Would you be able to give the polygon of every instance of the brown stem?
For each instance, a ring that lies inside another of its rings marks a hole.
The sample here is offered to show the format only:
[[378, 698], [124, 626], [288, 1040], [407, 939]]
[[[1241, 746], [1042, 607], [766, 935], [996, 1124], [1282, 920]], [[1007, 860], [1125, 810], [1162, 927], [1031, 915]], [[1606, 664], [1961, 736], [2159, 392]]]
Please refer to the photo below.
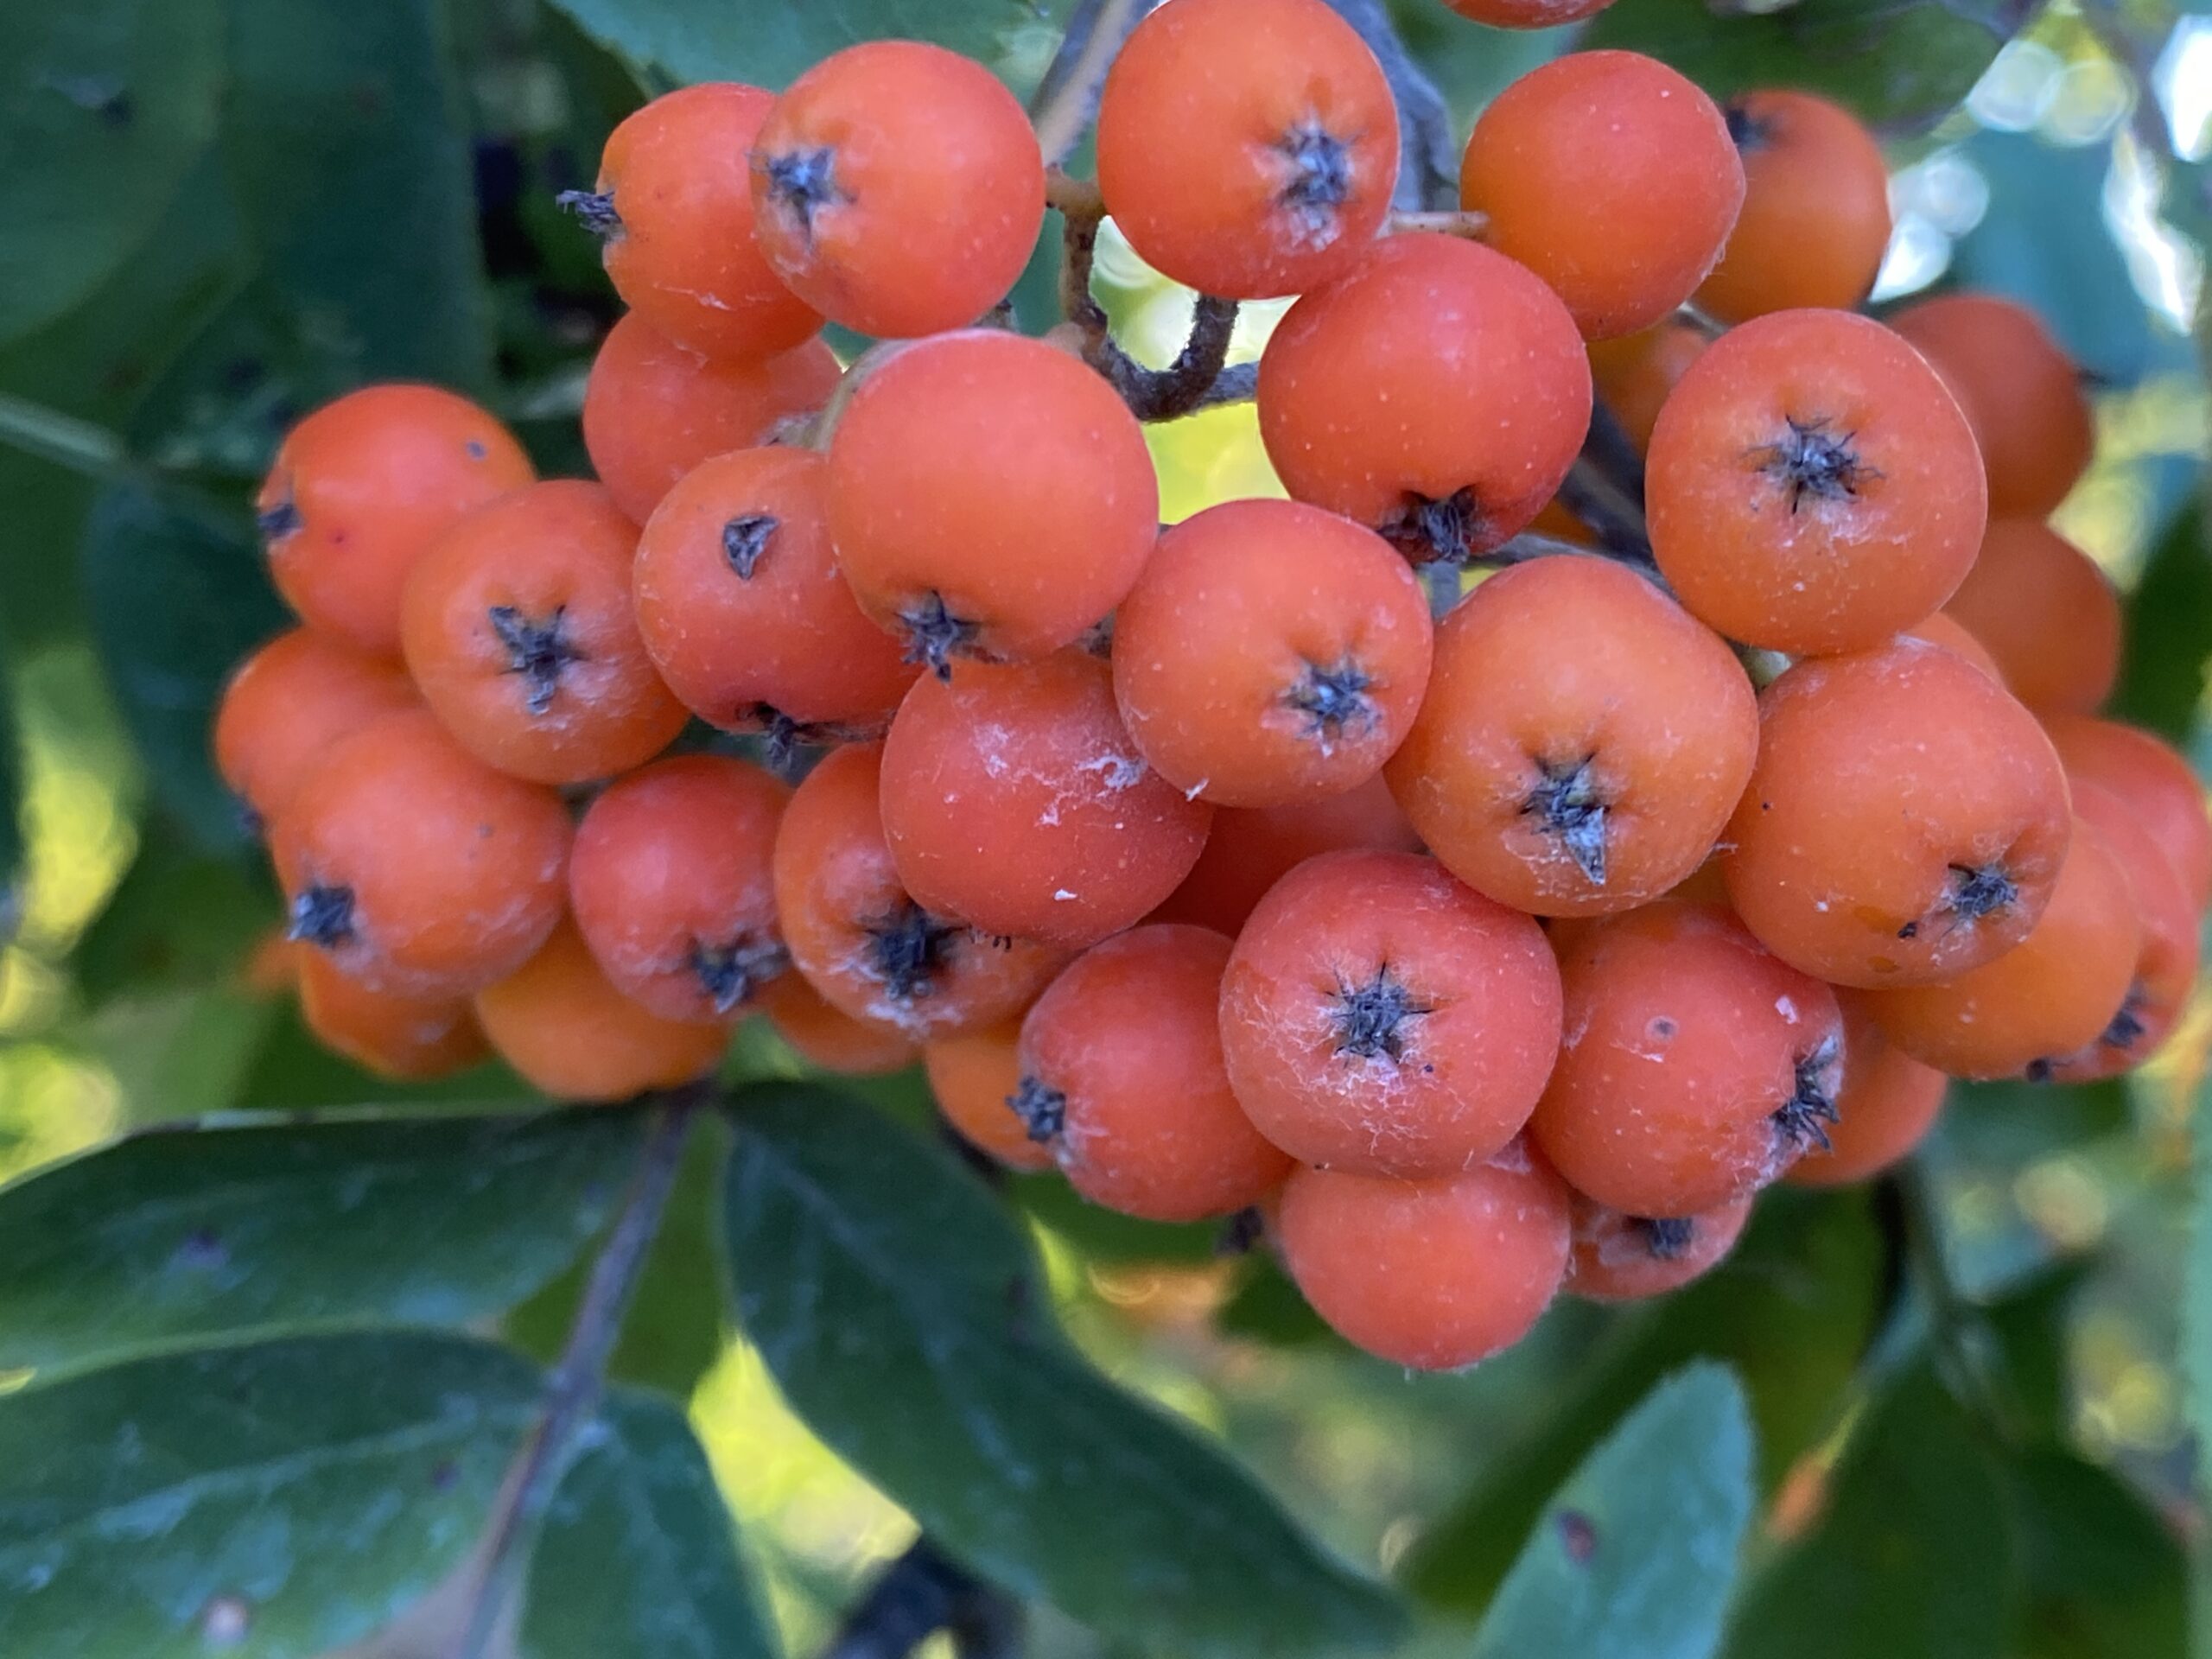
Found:
[[1254, 378], [1227, 368], [1226, 360], [1239, 308], [1237, 302], [1200, 294], [1197, 298], [1190, 335], [1173, 364], [1156, 371], [1136, 362], [1113, 338], [1108, 316], [1092, 292], [1091, 280], [1102, 217], [1071, 180], [1058, 201], [1064, 216], [1064, 251], [1059, 295], [1062, 311], [1078, 333], [1084, 359], [1109, 381], [1140, 421], [1156, 422], [1173, 419], [1203, 408], [1249, 397]]
[[672, 1093], [658, 1109], [623, 1205], [592, 1269], [565, 1347], [551, 1373], [538, 1420], [516, 1455], [480, 1546], [481, 1570], [454, 1659], [482, 1659], [527, 1562], [527, 1541], [557, 1488], [577, 1436], [594, 1414], [605, 1386], [605, 1371], [674, 1183], [691, 1118], [705, 1096], [702, 1087]]
[[1029, 112], [1047, 167], [1055, 167], [1071, 152], [1094, 117], [1105, 74], [1129, 33], [1151, 9], [1154, 0], [1080, 0], [1070, 18], [1059, 46], [1032, 98]]

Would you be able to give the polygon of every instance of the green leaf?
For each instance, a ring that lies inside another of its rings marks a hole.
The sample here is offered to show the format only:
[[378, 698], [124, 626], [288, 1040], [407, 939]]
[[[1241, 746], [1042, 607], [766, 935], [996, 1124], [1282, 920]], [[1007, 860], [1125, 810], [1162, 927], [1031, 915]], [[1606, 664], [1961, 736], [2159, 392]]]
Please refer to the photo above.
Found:
[[0, 1653], [27, 1656], [130, 1655], [134, 1659], [304, 1659], [378, 1629], [457, 1565], [476, 1536], [515, 1447], [535, 1418], [541, 1374], [511, 1351], [458, 1337], [362, 1332], [152, 1357], [62, 1380], [0, 1401]]
[[1477, 1659], [1521, 1659], [1532, 1655], [1573, 1655], [1578, 1659], [1707, 1659], [1716, 1646], [1752, 1503], [1752, 1441], [1743, 1392], [1724, 1367], [1701, 1363], [1662, 1382], [1589, 1458], [1549, 1503], [1484, 1619], [1473, 1649]]
[[1837, 1471], [1823, 1520], [1755, 1580], [1742, 1601], [1726, 1652], [1729, 1659], [1998, 1659], [2008, 1654], [2020, 1570], [1998, 1465], [1985, 1446], [1981, 1431], [1923, 1365], [1908, 1371], [1869, 1409]]
[[1588, 27], [1582, 46], [1637, 50], [1669, 62], [1719, 99], [1767, 87], [1796, 87], [1826, 94], [1885, 128], [1915, 130], [1931, 125], [1961, 101], [2032, 9], [2017, 0], [1804, 0], [1769, 10], [1709, 8], [1704, 0], [1635, 0], [1600, 13]]
[[0, 1368], [73, 1366], [127, 1351], [273, 1327], [369, 1321], [455, 1326], [512, 1306], [562, 1270], [604, 1221], [639, 1140], [636, 1115], [588, 1110], [480, 1118], [390, 1119], [140, 1135], [0, 1189]]
[[1730, 1363], [1748, 1393], [1757, 1432], [1762, 1490], [1772, 1491], [1796, 1458], [1829, 1428], [1872, 1330], [1879, 1276], [1880, 1243], [1859, 1193], [1811, 1194], [1779, 1188], [1764, 1195], [1745, 1234], [1730, 1259], [1698, 1282], [1656, 1304], [1624, 1311], [1609, 1338], [1600, 1340], [1533, 1434], [1497, 1452], [1469, 1491], [1422, 1537], [1408, 1558], [1404, 1576], [1425, 1599], [1469, 1611], [1486, 1605], [1543, 1503], [1612, 1426], [1665, 1376], [1699, 1357]]
[[209, 734], [214, 709], [227, 675], [247, 651], [283, 627], [286, 617], [267, 582], [260, 553], [245, 526], [168, 504], [136, 486], [111, 486], [97, 498], [86, 535], [80, 571], [92, 613], [95, 644], [159, 796], [200, 846], [215, 849], [241, 846], [246, 837], [238, 806], [213, 769]]
[[2112, 708], [2115, 716], [2152, 728], [2180, 742], [2189, 738], [2203, 697], [2208, 658], [2212, 658], [2212, 554], [2202, 507], [2194, 504], [2167, 529], [2152, 552], [2127, 608], [2125, 657]]
[[841, 3], [792, 3], [791, 0], [728, 0], [707, 7], [684, 0], [550, 0], [553, 4], [612, 52], [677, 84], [732, 79], [778, 90], [835, 50], [865, 40], [894, 38], [932, 41], [983, 61], [1020, 86], [1035, 82], [1057, 44], [1058, 30], [1052, 17], [1068, 10], [1064, 0], [843, 0]]
[[799, 1085], [762, 1085], [741, 1096], [725, 1207], [739, 1317], [795, 1408], [825, 1441], [912, 1513], [926, 1532], [985, 1577], [1132, 1643], [1185, 1654], [1303, 1654], [1390, 1639], [1402, 1622], [1388, 1592], [1322, 1553], [1250, 1479], [1188, 1429], [1109, 1383], [1073, 1351], [1052, 1319], [1039, 1262], [986, 1189], [948, 1154], [842, 1096]]
[[77, 0], [68, 4], [13, 9], [0, 37], [0, 223], [10, 227], [0, 242], [0, 340], [24, 334], [68, 308], [147, 238], [214, 136], [224, 74], [223, 7], [219, 0]]
[[554, 1497], [534, 1553], [524, 1594], [519, 1642], [523, 1659], [767, 1659], [778, 1651], [754, 1586], [736, 1549], [732, 1519], [720, 1497], [706, 1458], [680, 1409], [651, 1395], [619, 1391], [609, 1397]]
[[2054, 1445], [2034, 1448], [2006, 1466], [2014, 1516], [2021, 1532], [2028, 1595], [2010, 1659], [2182, 1659], [2188, 1650], [2188, 1569], [2180, 1543], [2139, 1495], [2117, 1475]]

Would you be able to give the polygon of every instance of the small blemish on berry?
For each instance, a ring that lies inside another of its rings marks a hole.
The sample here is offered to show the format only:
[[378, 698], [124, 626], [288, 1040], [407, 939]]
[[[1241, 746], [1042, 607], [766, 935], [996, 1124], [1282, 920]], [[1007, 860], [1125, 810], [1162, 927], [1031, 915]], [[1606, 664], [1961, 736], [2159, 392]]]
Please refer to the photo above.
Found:
[[1797, 513], [1806, 500], [1831, 501], [1853, 499], [1866, 485], [1882, 474], [1860, 459], [1853, 446], [1855, 432], [1834, 432], [1826, 416], [1802, 422], [1793, 416], [1786, 418], [1787, 435], [1776, 442], [1753, 449], [1750, 454], [1758, 470], [1775, 480], [1787, 497], [1789, 512]]
[[826, 146], [767, 156], [764, 164], [772, 197], [782, 212], [796, 221], [804, 238], [811, 245], [817, 215], [826, 209], [850, 201], [836, 180], [836, 151]]
[[1363, 1058], [1384, 1058], [1395, 1063], [1403, 1058], [1406, 1022], [1430, 1013], [1431, 1006], [1418, 1000], [1408, 987], [1384, 963], [1366, 982], [1356, 986], [1339, 981], [1331, 1016], [1336, 1027], [1336, 1046], [1339, 1052]]

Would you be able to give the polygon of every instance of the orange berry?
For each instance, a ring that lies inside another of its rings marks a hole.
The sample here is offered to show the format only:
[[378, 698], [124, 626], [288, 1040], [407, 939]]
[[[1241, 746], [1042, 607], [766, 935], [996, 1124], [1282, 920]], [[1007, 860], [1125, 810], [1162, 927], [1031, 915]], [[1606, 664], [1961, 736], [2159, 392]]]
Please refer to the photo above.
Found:
[[1902, 637], [1911, 638], [1945, 649], [1969, 662], [1994, 682], [2003, 685], [2005, 677], [1997, 662], [1986, 645], [1952, 615], [1945, 612], [1938, 612], [1904, 630]]
[[403, 641], [410, 675], [434, 713], [462, 745], [490, 766], [531, 782], [579, 784], [641, 764], [666, 747], [683, 725], [687, 712], [659, 680], [638, 633], [629, 585], [637, 532], [601, 486], [577, 480], [551, 480], [516, 492], [455, 523], [431, 546], [410, 580], [404, 611]]
[[2108, 578], [2087, 554], [2038, 521], [2008, 518], [1990, 523], [1979, 556], [1944, 610], [1985, 646], [2012, 693], [2037, 714], [2090, 714], [2107, 698], [2118, 677], [2122, 628], [2120, 599]]
[[1475, 243], [1437, 234], [1402, 234], [1382, 238], [1340, 279], [1298, 300], [1271, 336], [1258, 369], [1257, 411], [1265, 449], [1290, 495], [1376, 528], [1417, 563], [1488, 552], [1522, 531], [1551, 498], [1578, 452], [1590, 422], [1590, 371], [1571, 318], [1547, 287], [1515, 262]]
[[2062, 1082], [2089, 1081], [2128, 1071], [2154, 1053], [2184, 1013], [2197, 973], [2200, 918], [2177, 872], [2141, 819], [2123, 798], [2097, 783], [2076, 776], [2071, 782], [2075, 812], [2101, 836], [2126, 879], [2133, 913], [2139, 924], [2139, 947], [2125, 999], [2110, 1021], [2092, 1043], [2057, 1058], [2039, 1073]]
[[617, 320], [600, 348], [588, 378], [582, 418], [584, 442], [594, 468], [623, 514], [641, 526], [677, 481], [709, 457], [761, 444], [785, 421], [816, 412], [828, 401], [842, 372], [833, 353], [818, 338], [765, 359], [713, 359], [661, 336], [635, 313]]
[[1018, 1052], [1020, 1025], [1018, 1021], [967, 1034], [933, 1040], [923, 1051], [923, 1065], [932, 1094], [944, 1118], [968, 1143], [1011, 1168], [1033, 1171], [1051, 1168], [1055, 1161], [1051, 1148], [1031, 1138], [1027, 1124], [1011, 1103], [1021, 1083], [1021, 1064]]
[[597, 196], [575, 203], [587, 225], [604, 236], [605, 265], [618, 293], [655, 330], [690, 349], [717, 357], [756, 359], [796, 346], [819, 331], [823, 318], [782, 284], [755, 243], [748, 152], [774, 99], [767, 91], [738, 83], [711, 82], [683, 87], [651, 100], [613, 128], [602, 151]]
[[289, 606], [311, 626], [377, 656], [398, 654], [402, 589], [415, 563], [436, 535], [462, 514], [533, 480], [535, 471], [518, 443], [494, 416], [467, 399], [434, 386], [396, 384], [362, 387], [308, 414], [286, 435], [256, 499], [274, 582]]
[[1016, 666], [965, 665], [951, 684], [925, 677], [906, 696], [882, 750], [881, 809], [884, 830], [904, 885], [930, 911], [963, 919], [983, 932], [1080, 949], [1135, 923], [1175, 891], [1202, 851], [1213, 808], [1184, 795], [1148, 767], [1116, 711], [1108, 665], [1081, 652], [1070, 651]]
[[493, 771], [463, 751], [425, 709], [385, 715], [338, 744], [306, 775], [273, 830], [270, 849], [290, 912], [292, 937], [317, 947], [344, 971], [374, 989], [421, 997], [465, 996], [518, 968], [549, 935], [563, 911], [571, 826], [557, 795]]
[[1117, 702], [1133, 740], [1156, 772], [1175, 787], [1224, 805], [1263, 807], [1335, 796], [1375, 776], [1411, 727], [1427, 680], [1433, 634], [1426, 594], [1405, 562], [1374, 533], [1336, 515], [1296, 503], [1258, 499], [1212, 506], [1167, 531], [1116, 617], [1111, 663]]
[[867, 375], [846, 405], [830, 444], [829, 516], [839, 564], [865, 611], [906, 639], [910, 657], [947, 673], [954, 656], [1001, 661], [1035, 658], [1077, 641], [1123, 600], [1150, 553], [1158, 529], [1157, 482], [1140, 426], [1105, 380], [1078, 359], [1040, 341], [998, 331], [970, 330], [904, 346]]
[[380, 715], [415, 705], [415, 690], [402, 668], [383, 658], [369, 657], [326, 636], [302, 628], [289, 631], [257, 649], [232, 675], [217, 709], [213, 740], [217, 768], [226, 784], [264, 826], [283, 810], [302, 778], [333, 744]]
[[934, 45], [906, 41], [868, 41], [832, 54], [795, 80], [770, 110], [750, 152], [756, 238], [769, 263], [797, 295], [828, 317], [866, 334], [901, 339], [936, 334], [975, 321], [1012, 289], [1037, 241], [1045, 208], [1044, 162], [1025, 111], [1006, 87], [979, 63]]
[[1068, 966], [1024, 1017], [1018, 1046], [1022, 1075], [1014, 1106], [1032, 1136], [1048, 1145], [1073, 1186], [1092, 1202], [1149, 1220], [1185, 1221], [1229, 1214], [1258, 1201], [1282, 1184], [1292, 1161], [1254, 1129], [1230, 1090], [1215, 1013], [1230, 941], [1207, 930], [1167, 924], [1136, 928], [1091, 948]]
[[1589, 344], [1588, 353], [1597, 397], [1617, 419], [1640, 451], [1648, 449], [1660, 411], [1683, 376], [1705, 351], [1710, 341], [1703, 331], [1687, 324], [1664, 320], [1644, 330]]
[[1841, 1078], [1841, 1023], [1833, 991], [1774, 958], [1726, 911], [1669, 900], [1577, 927], [1560, 944], [1565, 1039], [1549, 1084], [1531, 1119], [1531, 1138], [1570, 1185], [1596, 1202], [1638, 1217], [1690, 1217], [1737, 1201], [1770, 1182], [1826, 1133]]
[[843, 1014], [924, 1041], [982, 1028], [1002, 1021], [1027, 1005], [1064, 959], [1034, 943], [993, 938], [940, 912], [925, 909], [901, 883], [887, 845], [879, 800], [882, 748], [870, 744], [834, 750], [810, 772], [786, 807], [772, 856], [778, 918], [794, 964], [820, 995]]
[[2212, 821], [2206, 815], [2204, 787], [2186, 760], [2155, 734], [2117, 721], [2068, 715], [2053, 715], [2044, 724], [2067, 772], [2076, 783], [2094, 783], [2120, 797], [2165, 853], [2180, 878], [2193, 908], [2202, 913], [2212, 894]]
[[1444, 0], [1450, 10], [1477, 22], [1500, 29], [1527, 29], [1551, 28], [1581, 22], [1605, 10], [1615, 0]]
[[1851, 308], [1870, 292], [1891, 238], [1888, 167], [1873, 135], [1847, 109], [1809, 92], [1776, 90], [1750, 92], [1731, 101], [1723, 112], [1742, 161], [1746, 184], [1743, 204], [1720, 262], [1697, 290], [1697, 303], [1714, 316], [1732, 322], [1783, 309], [1811, 307]]
[[451, 1075], [484, 1060], [490, 1051], [467, 999], [420, 998], [372, 989], [353, 978], [321, 953], [307, 950], [298, 954], [299, 990], [302, 1019], [312, 1034], [324, 1046], [382, 1077], [396, 1080], [429, 1080]]
[[2063, 501], [2090, 462], [2094, 442], [2090, 410], [2076, 368], [2033, 314], [2016, 302], [1990, 296], [1961, 293], [1927, 299], [1898, 311], [1890, 320], [1896, 331], [1927, 358], [1957, 397], [1977, 437], [1986, 469], [1990, 511], [1998, 517], [2044, 518]]
[[1915, 352], [1878, 323], [1840, 310], [1778, 311], [1730, 330], [1690, 366], [1657, 419], [1648, 458], [1647, 509], [1653, 551], [1683, 605], [1726, 636], [1778, 651], [1824, 653], [1868, 647], [1924, 619], [1952, 595], [1973, 563], [1986, 524], [1981, 470], [1971, 431], [1949, 392]]
[[603, 975], [575, 926], [564, 923], [519, 969], [477, 994], [475, 1013], [493, 1049], [535, 1088], [556, 1099], [609, 1103], [694, 1081], [714, 1071], [727, 1045], [727, 1026], [719, 1022], [690, 1023], [665, 1020], [619, 991]]
[[1357, 32], [1320, 0], [1178, 0], [1141, 22], [1114, 60], [1097, 110], [1098, 183], [1115, 223], [1141, 257], [1175, 281], [1224, 298], [1256, 299], [1306, 292], [1344, 273], [1382, 224], [1398, 178], [1399, 123], [1388, 79]]
[[1365, 848], [1410, 853], [1421, 850], [1419, 839], [1379, 776], [1341, 795], [1288, 807], [1217, 810], [1204, 849], [1190, 874], [1148, 919], [1192, 923], [1236, 937], [1263, 895], [1285, 874], [1308, 858], [1342, 849]]
[[1414, 1179], [1459, 1173], [1498, 1154], [1526, 1123], [1548, 1076], [1561, 1036], [1558, 967], [1537, 924], [1459, 883], [1433, 860], [1410, 854], [1355, 850], [1326, 854], [1301, 864], [1268, 893], [1238, 939], [1221, 992], [1219, 1021], [1231, 1083], [1256, 1128], [1304, 1164]]
[[1516, 1145], [1497, 1160], [1461, 1173], [1421, 1181], [1300, 1168], [1283, 1189], [1274, 1228], [1288, 1271], [1318, 1314], [1349, 1342], [1392, 1363], [1428, 1371], [1465, 1368], [1510, 1346], [1525, 1336], [1557, 1293], [1569, 1261], [1569, 1193], [1556, 1175]]
[[1847, 992], [1838, 996], [1844, 1020], [1843, 1083], [1835, 1100], [1836, 1120], [1827, 1126], [1827, 1145], [1809, 1147], [1783, 1178], [1789, 1185], [1807, 1187], [1829, 1187], [1865, 1180], [1901, 1161], [1918, 1146], [1933, 1126], [1943, 1102], [1948, 1080], [1939, 1071], [1916, 1060], [1892, 1046], [1864, 1007], [1861, 995]]
[[1583, 334], [1596, 340], [1630, 334], [1660, 321], [1688, 298], [1718, 261], [1745, 197], [1745, 172], [1722, 113], [1702, 91], [1673, 68], [1636, 53], [1608, 50], [1573, 53], [1541, 66], [1507, 86], [1478, 117], [1466, 149], [1459, 182], [1462, 207], [1487, 213], [1489, 245], [1529, 268], [1558, 294]]
[[1603, 1302], [1637, 1300], [1668, 1294], [1699, 1277], [1725, 1258], [1732, 1249], [1750, 1214], [1751, 1199], [1748, 1195], [1700, 1215], [1658, 1218], [1630, 1216], [1578, 1196], [1573, 1200], [1572, 1253], [1564, 1289], [1585, 1300]]
[[780, 1039], [805, 1062], [826, 1071], [846, 1076], [882, 1076], [901, 1071], [914, 1063], [920, 1052], [912, 1039], [898, 1028], [854, 1018], [827, 1002], [801, 975], [789, 972], [768, 982], [761, 990], [759, 1005]]
[[2141, 931], [2129, 880], [2098, 832], [2076, 818], [2064, 861], [2047, 907], [2021, 944], [1994, 959], [1941, 984], [1868, 992], [1863, 1003], [1892, 1043], [1912, 1057], [1957, 1077], [2009, 1077], [2089, 1046], [2106, 1031], [2128, 993], [2139, 960]]
[[786, 447], [741, 449], [703, 461], [670, 490], [645, 526], [631, 574], [638, 628], [663, 680], [695, 714], [728, 730], [767, 730], [772, 741], [880, 734], [918, 670], [903, 660], [898, 642], [866, 618], [836, 567], [827, 523], [826, 463], [817, 452]]
[[1659, 895], [1689, 874], [1708, 854], [1750, 777], [1758, 734], [1754, 692], [1726, 645], [1643, 577], [1605, 559], [1560, 555], [1509, 569], [1484, 581], [1440, 624], [1428, 695], [1411, 733], [1385, 771], [1394, 793], [1423, 840], [1452, 872], [1494, 899], [1540, 915], [1579, 915], [1625, 909]]
[[780, 817], [791, 792], [783, 783], [747, 762], [707, 753], [663, 759], [613, 782], [590, 804], [576, 832], [569, 868], [570, 901], [578, 928], [609, 982], [663, 1018], [696, 1022], [728, 1018], [787, 967], [788, 957], [778, 931], [772, 862]]
[[1867, 987], [1929, 984], [1954, 979], [2020, 944], [2042, 912], [2059, 874], [2071, 829], [2066, 781], [2050, 742], [2025, 710], [1979, 670], [1952, 652], [1908, 638], [1871, 652], [1799, 663], [1762, 693], [1759, 761], [1726, 836], [1724, 871], [1735, 910], [1769, 949], [1796, 967], [1839, 984]]

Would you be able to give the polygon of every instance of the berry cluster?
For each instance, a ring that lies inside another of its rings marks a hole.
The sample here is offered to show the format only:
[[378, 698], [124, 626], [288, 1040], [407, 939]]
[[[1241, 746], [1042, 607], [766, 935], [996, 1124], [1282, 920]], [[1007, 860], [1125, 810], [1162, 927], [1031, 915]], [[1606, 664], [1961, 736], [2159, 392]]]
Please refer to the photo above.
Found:
[[[543, 480], [491, 415], [429, 387], [372, 386], [310, 414], [283, 443], [259, 501], [275, 580], [302, 621], [239, 671], [215, 732], [222, 772], [268, 830], [312, 1028], [376, 1070], [427, 1076], [495, 1050], [550, 1095], [608, 1100], [704, 1074], [753, 1009], [819, 1065], [867, 1073], [922, 1060], [946, 1118], [980, 1151], [1135, 1216], [1180, 1222], [1254, 1210], [1318, 1312], [1356, 1343], [1413, 1367], [1463, 1366], [1516, 1341], [1556, 1294], [1641, 1298], [1685, 1282], [1726, 1254], [1763, 1185], [1861, 1179], [1912, 1148], [1953, 1077], [2102, 1077], [2139, 1062], [2182, 1010], [2212, 878], [2212, 832], [2189, 767], [2152, 737], [2094, 717], [2119, 653], [2117, 601], [2093, 564], [2042, 522], [2088, 462], [2090, 429], [2073, 369], [2028, 315], [1994, 298], [1940, 297], [1879, 323], [1859, 314], [1889, 232], [1882, 156], [1853, 117], [1799, 92], [1755, 93], [1725, 111], [1664, 65], [1618, 51], [1565, 56], [1509, 87], [1474, 127], [1455, 213], [1392, 218], [1399, 130], [1389, 83], [1359, 37], [1319, 0], [1171, 0], [1136, 29], [1103, 86], [1096, 190], [1049, 174], [1023, 110], [984, 69], [936, 47], [885, 41], [836, 54], [781, 94], [707, 85], [659, 98], [622, 124], [579, 212], [629, 308], [599, 353], [582, 416], [598, 482]], [[1257, 366], [1259, 430], [1291, 499], [1228, 501], [1165, 529], [1141, 424], [1086, 327], [1027, 339], [994, 322], [1052, 199], [1072, 221], [1102, 207], [1217, 333], [1239, 301], [1297, 295]], [[818, 335], [825, 318], [884, 341], [844, 369]]]

